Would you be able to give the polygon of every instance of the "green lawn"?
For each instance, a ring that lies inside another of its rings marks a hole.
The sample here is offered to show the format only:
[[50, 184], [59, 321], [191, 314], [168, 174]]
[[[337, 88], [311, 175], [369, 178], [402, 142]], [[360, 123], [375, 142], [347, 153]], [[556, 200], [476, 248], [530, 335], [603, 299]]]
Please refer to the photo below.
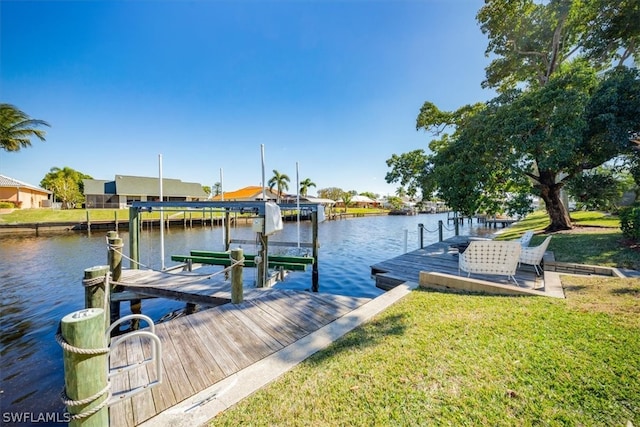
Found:
[[[569, 233], [554, 233], [548, 249], [553, 252], [557, 261], [590, 264], [614, 267], [622, 267], [640, 270], [640, 252], [635, 244], [627, 240], [622, 234], [618, 217], [605, 214], [601, 212], [572, 212], [571, 217], [576, 229]], [[500, 233], [498, 239], [511, 239], [518, 238], [525, 230], [533, 230], [537, 233], [532, 240], [531, 245], [536, 245], [542, 242], [546, 236], [542, 231], [549, 223], [546, 215], [543, 211], [538, 211]]]
[[[75, 222], [83, 222], [87, 220], [87, 212], [91, 221], [113, 220], [116, 214], [119, 221], [128, 221], [129, 217], [129, 209], [71, 209], [65, 210], [55, 209], [17, 209], [10, 213], [4, 213], [0, 214], [0, 224], [5, 223], [31, 223], [54, 222], [66, 221]], [[349, 208], [347, 214], [387, 214], [388, 210], [379, 209]], [[192, 211], [185, 213], [195, 218], [202, 218], [203, 211]], [[143, 213], [145, 219], [150, 218], [159, 218], [159, 212], [154, 212], [150, 213]], [[186, 214], [182, 212], [168, 212], [173, 217], [182, 218]], [[214, 217], [222, 215], [220, 212], [213, 212]], [[204, 212], [205, 218], [209, 218], [210, 212]], [[342, 212], [343, 208], [338, 211]]]
[[536, 297], [505, 297], [449, 294], [418, 290], [370, 321], [310, 358], [276, 381], [213, 419], [211, 425], [386, 426], [445, 425], [458, 426], [625, 426], [627, 421], [640, 426], [640, 280], [570, 278], [564, 282], [567, 300]]
[[[295, 426], [334, 426], [338, 425], [385, 426], [441, 425], [462, 426], [611, 426], [640, 425], [640, 279], [622, 279], [563, 276], [562, 282], [567, 298], [563, 300], [539, 297], [507, 297], [451, 294], [417, 290], [378, 316], [307, 360], [268, 386], [213, 419], [210, 425]], [[622, 240], [618, 229], [613, 228], [602, 233], [576, 234], [555, 234], [552, 241], [557, 259], [615, 265], [627, 248], [611, 243]], [[518, 224], [511, 237], [516, 237], [527, 229], [543, 229], [547, 224], [537, 213]], [[599, 214], [580, 213], [571, 216], [580, 223], [603, 226], [616, 222]]]

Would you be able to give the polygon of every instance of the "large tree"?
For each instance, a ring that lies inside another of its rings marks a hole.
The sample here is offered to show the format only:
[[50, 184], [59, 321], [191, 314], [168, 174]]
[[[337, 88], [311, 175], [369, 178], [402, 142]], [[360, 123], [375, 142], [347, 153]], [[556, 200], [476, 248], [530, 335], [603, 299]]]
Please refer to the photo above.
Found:
[[[441, 138], [429, 143], [432, 153], [420, 168], [414, 168], [419, 174], [413, 179], [428, 189], [434, 187], [450, 207], [469, 213], [479, 209], [490, 211], [507, 208], [515, 212], [526, 210], [528, 192], [540, 196], [544, 201], [550, 220], [549, 231], [572, 228], [568, 212], [560, 198], [560, 192], [566, 181], [583, 170], [593, 168], [628, 150], [631, 135], [640, 131], [639, 72], [621, 66], [625, 60], [636, 57], [640, 20], [626, 22], [626, 13], [638, 17], [638, 2], [622, 1], [623, 8], [614, 7], [606, 0], [553, 0], [543, 3], [526, 0], [487, 0], [478, 15], [482, 30], [490, 39], [486, 54], [495, 58], [487, 68], [483, 86], [497, 89], [499, 95], [489, 102], [463, 107], [453, 112], [443, 112], [430, 102], [424, 103], [417, 120], [417, 129], [424, 129]], [[593, 33], [610, 34], [610, 40], [594, 40]], [[401, 181], [399, 173], [388, 175], [388, 182]], [[617, 29], [608, 33], [601, 30], [609, 23]], [[399, 164], [392, 156], [391, 166]], [[603, 7], [608, 11], [604, 16], [600, 11]]]
[[49, 190], [53, 192], [56, 199], [62, 202], [62, 209], [71, 209], [84, 202], [85, 198], [83, 193], [84, 191], [82, 179], [92, 179], [92, 177], [77, 171], [69, 167], [59, 168], [53, 166], [40, 183], [41, 187]]
[[273, 176], [269, 179], [268, 184], [270, 190], [273, 191], [273, 187], [277, 188], [277, 202], [279, 203], [282, 196], [284, 190], [288, 190], [288, 183], [290, 182], [290, 178], [285, 174], [280, 173], [279, 171], [274, 169], [273, 172]]
[[320, 198], [324, 198], [329, 199], [336, 201], [342, 198], [344, 191], [343, 189], [335, 187], [328, 187], [330, 188], [326, 188], [320, 189], [318, 191], [318, 195]]
[[37, 128], [44, 126], [50, 126], [46, 121], [30, 118], [27, 114], [10, 104], [2, 103], [0, 106], [0, 147], [6, 151], [18, 151], [22, 148], [31, 147], [31, 137], [36, 137], [42, 141], [45, 141], [46, 131]]

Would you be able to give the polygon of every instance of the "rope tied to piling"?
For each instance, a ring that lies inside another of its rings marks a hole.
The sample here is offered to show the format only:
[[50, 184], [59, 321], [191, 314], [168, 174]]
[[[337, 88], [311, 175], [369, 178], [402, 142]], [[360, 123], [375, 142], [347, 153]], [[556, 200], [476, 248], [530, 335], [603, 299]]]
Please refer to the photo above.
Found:
[[117, 244], [109, 242], [109, 238], [110, 237], [106, 236], [107, 244], [109, 249], [114, 249], [114, 250], [123, 248], [124, 247], [124, 243]]
[[70, 344], [66, 341], [62, 335], [61, 326], [61, 321], [58, 326], [58, 329], [55, 335], [55, 339], [58, 344], [65, 350], [69, 352], [77, 354], [90, 355], [99, 355], [106, 354], [110, 351], [109, 347], [90, 349], [76, 347]]
[[[196, 283], [204, 279], [208, 279], [231, 271], [233, 267], [240, 265], [244, 266], [244, 258], [231, 263], [231, 265], [217, 272], [206, 274], [190, 274], [170, 273], [160, 270], [149, 269], [152, 271], [163, 274], [167, 276], [189, 278], [193, 278], [193, 280], [189, 282], [181, 282], [181, 284]], [[118, 285], [130, 287], [153, 287], [158, 288], [175, 286], [174, 282], [166, 284], [160, 283], [156, 279], [151, 282], [141, 282], [109, 281], [113, 285], [119, 286]]]
[[422, 228], [428, 233], [434, 233], [438, 231], [438, 228], [434, 229], [435, 230], [430, 230], [423, 226]]
[[[89, 417], [107, 406], [112, 395], [110, 382], [108, 382], [104, 388], [93, 395], [80, 400], [72, 400], [66, 392], [66, 388], [63, 388], [60, 393], [60, 397], [62, 402], [67, 408], [90, 404], [106, 394], [106, 396], [101, 403], [79, 414], [72, 414], [66, 411], [71, 420], [77, 420]], [[72, 353], [86, 355], [101, 355], [109, 353], [110, 349], [108, 347], [91, 349], [81, 348], [69, 344], [62, 335], [61, 321], [55, 335], [56, 342], [65, 350]], [[101, 280], [109, 280], [105, 277], [98, 278]]]
[[85, 287], [90, 287], [98, 285], [104, 282], [105, 282], [105, 276], [97, 276], [99, 277], [91, 278], [87, 278], [82, 280], [82, 285]]
[[70, 399], [66, 392], [66, 388], [63, 388], [60, 393], [60, 398], [62, 402], [67, 408], [79, 406], [91, 403], [106, 394], [107, 394], [106, 398], [98, 405], [84, 412], [77, 414], [71, 414], [67, 411], [71, 420], [77, 420], [89, 417], [107, 406], [112, 396], [111, 388], [111, 384], [109, 381], [104, 388], [93, 395], [81, 400], [74, 400]]
[[443, 225], [443, 228], [447, 230], [448, 231], [454, 231], [455, 229], [455, 227], [451, 228], [447, 227], [448, 226]]

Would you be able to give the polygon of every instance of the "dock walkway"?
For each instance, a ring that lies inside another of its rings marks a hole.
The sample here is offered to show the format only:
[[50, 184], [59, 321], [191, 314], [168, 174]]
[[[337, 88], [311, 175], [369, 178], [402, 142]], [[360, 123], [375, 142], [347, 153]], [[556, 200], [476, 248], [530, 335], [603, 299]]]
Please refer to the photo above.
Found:
[[[226, 304], [155, 325], [162, 345], [162, 384], [110, 406], [110, 425], [115, 426], [136, 426], [147, 421], [147, 425], [194, 425], [214, 416], [211, 411], [196, 422], [201, 407], [213, 400], [220, 392], [215, 386], [257, 363], [269, 358], [335, 322], [349, 317], [371, 299], [267, 288], [253, 290], [250, 298], [239, 304]], [[138, 363], [151, 354], [150, 341], [145, 338], [132, 338], [114, 349], [109, 362], [112, 368]], [[154, 363], [133, 370], [112, 380], [112, 392], [127, 390], [156, 380], [156, 372]], [[180, 424], [180, 420], [192, 420]]]

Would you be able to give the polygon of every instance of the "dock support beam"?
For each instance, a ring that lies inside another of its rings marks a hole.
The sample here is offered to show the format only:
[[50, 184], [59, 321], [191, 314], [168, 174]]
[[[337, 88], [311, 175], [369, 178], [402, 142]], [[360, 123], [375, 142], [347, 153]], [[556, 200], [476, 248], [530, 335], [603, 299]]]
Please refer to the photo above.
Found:
[[225, 251], [229, 251], [230, 250], [231, 240], [231, 235], [230, 230], [231, 220], [230, 211], [226, 208], [224, 215], [224, 245]]
[[261, 245], [260, 254], [261, 262], [256, 264], [257, 270], [257, 280], [256, 287], [261, 288], [265, 286], [266, 282], [266, 278], [268, 271], [268, 237], [261, 231], [258, 235]]
[[319, 282], [318, 259], [318, 251], [319, 247], [318, 240], [318, 214], [316, 210], [311, 213], [312, 225], [312, 251], [313, 251], [312, 255], [314, 259], [312, 267], [312, 292], [319, 292]]

